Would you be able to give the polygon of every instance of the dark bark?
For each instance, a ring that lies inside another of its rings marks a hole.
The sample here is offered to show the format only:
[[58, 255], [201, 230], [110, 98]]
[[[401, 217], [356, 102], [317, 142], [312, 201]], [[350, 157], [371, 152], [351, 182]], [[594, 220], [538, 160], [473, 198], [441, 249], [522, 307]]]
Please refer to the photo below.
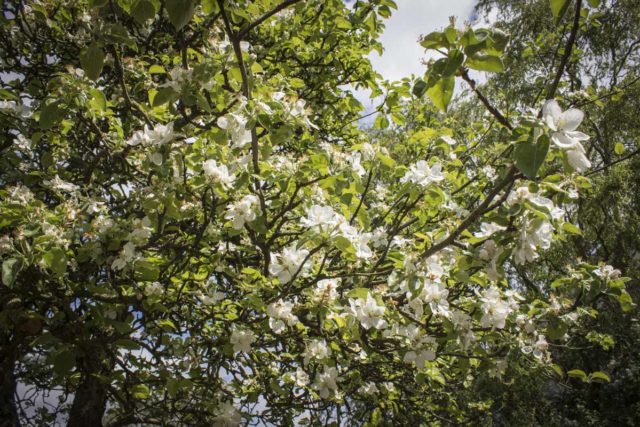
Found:
[[0, 427], [15, 427], [20, 426], [15, 398], [16, 382], [14, 371], [16, 359], [16, 354], [15, 350], [3, 335], [0, 350]]
[[101, 380], [100, 377], [108, 376], [113, 366], [108, 357], [99, 351], [77, 360], [78, 366], [82, 373], [80, 385], [76, 391], [72, 407], [69, 416], [67, 427], [97, 427], [102, 426], [102, 420], [106, 407], [108, 397], [107, 392], [108, 385]]

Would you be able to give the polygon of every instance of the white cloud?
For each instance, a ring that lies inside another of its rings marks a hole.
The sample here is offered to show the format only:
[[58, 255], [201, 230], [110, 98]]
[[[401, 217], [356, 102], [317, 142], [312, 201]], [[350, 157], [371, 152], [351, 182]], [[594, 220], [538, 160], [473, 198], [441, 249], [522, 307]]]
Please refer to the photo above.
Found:
[[[476, 0], [396, 0], [399, 9], [393, 11], [392, 16], [385, 21], [385, 29], [380, 39], [384, 49], [382, 56], [376, 52], [372, 52], [369, 57], [375, 70], [382, 75], [383, 79], [394, 81], [411, 75], [422, 76], [425, 71], [425, 67], [422, 63], [423, 59], [427, 59], [428, 55], [418, 42], [420, 36], [442, 29], [448, 25], [450, 16], [456, 16], [459, 28], [465, 21], [473, 19], [473, 8]], [[372, 112], [377, 104], [375, 100], [369, 99], [370, 91], [366, 90], [354, 90], [354, 95], [365, 107], [363, 114]], [[372, 123], [375, 117], [370, 116], [360, 124]]]
[[450, 16], [456, 16], [458, 27], [471, 17], [475, 0], [397, 0], [398, 8], [386, 22], [386, 27], [380, 39], [385, 49], [382, 56], [374, 52], [369, 56], [374, 67], [386, 80], [398, 80], [411, 74], [420, 75], [424, 74], [425, 68], [421, 62], [426, 56], [424, 50], [418, 43], [418, 37], [443, 28], [448, 25]]

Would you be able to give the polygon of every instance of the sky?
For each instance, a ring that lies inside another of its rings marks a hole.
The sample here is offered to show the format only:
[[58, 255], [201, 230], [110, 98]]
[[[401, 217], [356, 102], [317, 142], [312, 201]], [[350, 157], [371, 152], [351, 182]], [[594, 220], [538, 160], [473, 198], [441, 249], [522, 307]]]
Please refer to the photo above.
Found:
[[[426, 69], [421, 60], [429, 58], [418, 42], [420, 36], [442, 29], [448, 25], [450, 16], [456, 16], [457, 26], [462, 26], [464, 22], [472, 19], [475, 0], [396, 0], [398, 9], [393, 11], [392, 16], [385, 21], [385, 29], [380, 39], [385, 49], [381, 57], [377, 52], [371, 53], [370, 59], [375, 70], [388, 80], [399, 80], [412, 74], [423, 75]], [[365, 106], [365, 114], [375, 109], [375, 102], [369, 99], [368, 92], [361, 90], [354, 90], [355, 97]], [[374, 117], [370, 116], [360, 124], [367, 124], [373, 121]]]
[[449, 16], [456, 16], [459, 27], [471, 17], [475, 0], [396, 0], [398, 8], [386, 22], [386, 27], [380, 39], [385, 49], [381, 57], [375, 52], [371, 54], [370, 58], [374, 67], [385, 79], [398, 80], [411, 74], [422, 75], [425, 67], [420, 63], [425, 56], [424, 50], [418, 43], [418, 37], [443, 28], [449, 24]]

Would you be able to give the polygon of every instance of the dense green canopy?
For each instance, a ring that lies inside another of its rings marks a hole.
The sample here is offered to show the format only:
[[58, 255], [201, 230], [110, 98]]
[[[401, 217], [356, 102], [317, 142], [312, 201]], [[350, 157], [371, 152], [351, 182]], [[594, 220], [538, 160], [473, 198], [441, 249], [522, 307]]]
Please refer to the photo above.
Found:
[[[390, 425], [634, 423], [638, 398], [616, 411], [613, 397], [637, 395], [637, 311], [638, 233], [638, 56], [636, 3], [558, 0], [530, 2], [480, 1], [478, 11], [500, 10], [496, 24], [488, 29], [452, 21], [421, 38], [420, 45], [436, 55], [421, 76], [386, 83], [372, 68], [367, 55], [382, 48], [377, 40], [396, 5], [393, 0], [112, 0], [3, 0], [0, 27], [0, 426], [37, 425]], [[368, 113], [353, 95], [355, 89], [368, 89], [379, 104], [372, 129], [358, 123]]]

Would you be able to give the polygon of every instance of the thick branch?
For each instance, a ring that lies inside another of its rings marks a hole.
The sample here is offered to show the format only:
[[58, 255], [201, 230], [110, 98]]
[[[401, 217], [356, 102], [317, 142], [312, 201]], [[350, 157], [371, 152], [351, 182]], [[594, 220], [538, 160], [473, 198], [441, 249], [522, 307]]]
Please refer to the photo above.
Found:
[[258, 26], [263, 22], [272, 16], [291, 5], [299, 2], [302, 0], [286, 0], [271, 11], [266, 13], [255, 21], [251, 23], [243, 29], [238, 33], [238, 38], [241, 39], [245, 37], [250, 31]]

